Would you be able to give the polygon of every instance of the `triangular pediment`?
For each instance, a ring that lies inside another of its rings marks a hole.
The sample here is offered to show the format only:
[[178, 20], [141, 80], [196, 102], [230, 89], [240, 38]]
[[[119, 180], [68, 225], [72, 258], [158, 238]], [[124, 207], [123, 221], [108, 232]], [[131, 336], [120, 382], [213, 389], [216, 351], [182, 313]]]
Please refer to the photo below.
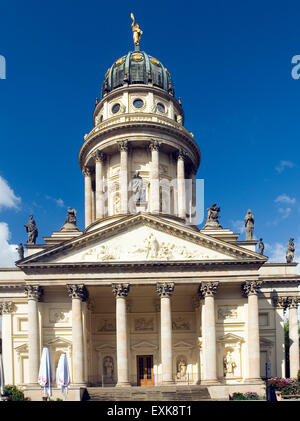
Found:
[[234, 334], [229, 333], [217, 339], [218, 342], [223, 343], [233, 343], [244, 342], [244, 340], [243, 338], [239, 336]]
[[140, 214], [132, 216], [128, 216], [114, 222], [87, 232], [73, 239], [52, 247], [29, 257], [20, 262], [18, 267], [43, 264], [47, 265], [94, 264], [126, 262], [132, 263], [137, 262], [234, 262], [238, 261], [265, 262], [266, 258], [256, 253], [241, 247], [207, 235], [192, 228], [167, 219], [150, 215]]

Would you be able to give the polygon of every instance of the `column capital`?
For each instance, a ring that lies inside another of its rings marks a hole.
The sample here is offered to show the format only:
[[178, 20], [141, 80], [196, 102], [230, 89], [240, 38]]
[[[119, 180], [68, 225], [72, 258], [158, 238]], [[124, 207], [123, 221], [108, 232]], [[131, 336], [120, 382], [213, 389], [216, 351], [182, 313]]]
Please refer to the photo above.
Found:
[[118, 147], [119, 151], [123, 152], [123, 151], [127, 152], [128, 151], [128, 147], [129, 145], [127, 140], [123, 140], [123, 141], [116, 142], [118, 143]]
[[156, 290], [158, 294], [161, 298], [167, 297], [171, 297], [174, 291], [175, 285], [174, 287], [174, 283], [157, 283], [157, 287]]
[[272, 299], [272, 303], [274, 307], [279, 308], [283, 308], [285, 311], [289, 306], [289, 302], [288, 297], [280, 296], [276, 297], [273, 297]]
[[0, 303], [0, 314], [8, 314], [13, 312], [15, 307], [13, 302], [11, 301], [5, 301]]
[[162, 143], [156, 140], [152, 140], [149, 145], [149, 149], [152, 151], [159, 151], [161, 144]]
[[84, 166], [82, 170], [83, 173], [85, 177], [91, 176], [91, 172], [92, 173], [90, 168], [85, 166]]
[[67, 285], [68, 292], [72, 299], [79, 299], [84, 302], [88, 297], [88, 292], [84, 284], [74, 284], [72, 285]]
[[35, 285], [26, 285], [24, 289], [26, 296], [27, 294], [28, 300], [32, 300], [39, 301], [43, 293], [43, 289], [39, 286]]
[[216, 294], [219, 283], [218, 281], [214, 282], [203, 282], [199, 285], [198, 294], [200, 298], [203, 298], [211, 296], [212, 297]]
[[114, 294], [116, 298], [125, 297], [127, 297], [129, 293], [130, 289], [130, 284], [125, 284], [119, 283], [121, 284], [112, 284], [113, 294]]
[[261, 281], [246, 281], [246, 282], [242, 284], [241, 289], [242, 287], [242, 292], [243, 296], [247, 297], [250, 295], [257, 295], [261, 286], [263, 282]]
[[180, 148], [177, 153], [177, 159], [180, 160], [184, 160], [186, 159], [188, 155], [186, 151], [184, 149]]
[[93, 157], [96, 162], [101, 162], [103, 163], [106, 159], [106, 154], [102, 152], [99, 149], [95, 151], [92, 155]]
[[289, 308], [296, 308], [297, 310], [298, 306], [298, 305], [300, 301], [300, 297], [296, 296], [292, 296], [294, 297], [288, 297], [289, 299]]

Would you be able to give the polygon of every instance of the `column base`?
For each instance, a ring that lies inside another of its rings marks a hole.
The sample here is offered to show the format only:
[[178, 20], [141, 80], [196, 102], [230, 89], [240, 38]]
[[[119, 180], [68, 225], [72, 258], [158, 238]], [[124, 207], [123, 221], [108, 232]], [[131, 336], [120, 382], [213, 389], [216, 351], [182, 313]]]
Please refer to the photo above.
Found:
[[129, 382], [118, 382], [115, 387], [131, 387], [131, 383]]
[[201, 380], [200, 384], [203, 385], [219, 385], [220, 383], [221, 382], [216, 379], [210, 379], [208, 380]]
[[87, 383], [83, 383], [85, 382], [81, 383], [71, 383], [69, 387], [70, 388], [85, 388], [87, 387]]
[[245, 382], [248, 384], [263, 384], [266, 382], [264, 381], [260, 378], [248, 378], [244, 380], [246, 381]]

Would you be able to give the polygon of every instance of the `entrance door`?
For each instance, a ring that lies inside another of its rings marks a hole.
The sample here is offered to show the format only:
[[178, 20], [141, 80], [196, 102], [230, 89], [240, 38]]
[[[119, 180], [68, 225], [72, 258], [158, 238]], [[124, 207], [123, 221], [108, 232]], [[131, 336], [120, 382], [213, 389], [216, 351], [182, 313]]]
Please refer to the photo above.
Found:
[[153, 369], [153, 356], [151, 355], [139, 355], [141, 356], [137, 356], [137, 382], [138, 386], [151, 386], [154, 384]]

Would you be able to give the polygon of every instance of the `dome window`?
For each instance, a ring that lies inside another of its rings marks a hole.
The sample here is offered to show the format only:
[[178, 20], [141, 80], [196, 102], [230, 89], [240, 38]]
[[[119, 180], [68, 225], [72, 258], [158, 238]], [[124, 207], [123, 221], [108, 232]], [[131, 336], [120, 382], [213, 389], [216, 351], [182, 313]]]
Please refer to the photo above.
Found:
[[119, 112], [120, 108], [120, 104], [118, 103], [117, 103], [113, 105], [112, 110], [111, 110], [113, 114], [115, 114]]
[[135, 99], [133, 102], [134, 107], [139, 109], [143, 107], [144, 105], [144, 101], [141, 99]]
[[165, 107], [164, 104], [160, 103], [157, 103], [157, 110], [161, 113], [165, 113], [166, 109], [165, 111]]

